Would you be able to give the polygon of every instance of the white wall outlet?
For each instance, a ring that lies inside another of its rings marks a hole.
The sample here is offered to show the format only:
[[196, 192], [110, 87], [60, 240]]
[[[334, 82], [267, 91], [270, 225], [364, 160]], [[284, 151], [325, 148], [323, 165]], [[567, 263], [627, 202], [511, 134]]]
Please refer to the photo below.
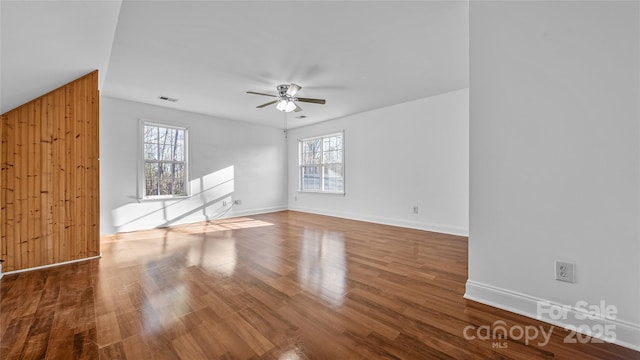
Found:
[[225, 200], [222, 201], [222, 206], [225, 207], [227, 206], [227, 201]]
[[564, 262], [559, 261], [555, 260], [555, 276], [556, 280], [573, 283], [575, 282], [575, 264]]
[[234, 200], [234, 205], [240, 205], [242, 204], [242, 200]]
[[419, 208], [417, 205], [413, 207], [413, 212], [414, 214], [418, 214], [419, 212]]

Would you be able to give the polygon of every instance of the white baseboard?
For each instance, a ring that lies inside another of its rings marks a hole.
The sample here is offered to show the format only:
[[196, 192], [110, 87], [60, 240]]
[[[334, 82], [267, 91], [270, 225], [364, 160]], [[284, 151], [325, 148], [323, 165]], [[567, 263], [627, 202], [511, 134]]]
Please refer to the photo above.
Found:
[[428, 231], [453, 235], [462, 236], [468, 236], [468, 229], [454, 226], [414, 221], [404, 219], [390, 218], [357, 213], [353, 213], [336, 210], [319, 209], [296, 206], [288, 206], [289, 210], [343, 218], [348, 219], [375, 223], [401, 227]]
[[[403, 219], [391, 218], [370, 215], [357, 213], [351, 213], [342, 211], [310, 208], [295, 206], [280, 205], [278, 206], [240, 210], [234, 206], [234, 207], [223, 213], [218, 215], [184, 222], [177, 222], [168, 226], [180, 225], [205, 221], [230, 218], [234, 217], [247, 216], [289, 210], [343, 218], [348, 219], [402, 227], [454, 235], [461, 236], [468, 236], [468, 228], [459, 227], [440, 224], [428, 223]], [[155, 228], [151, 225], [146, 227], [135, 227], [123, 229], [117, 232], [127, 232]], [[109, 235], [109, 233], [103, 233], [100, 235]]]
[[261, 214], [269, 213], [288, 210], [288, 207], [284, 205], [278, 206], [246, 210], [242, 211], [237, 211], [234, 209], [227, 214], [224, 218], [229, 218], [243, 216], [247, 216]]
[[49, 268], [64, 265], [92, 260], [101, 258], [101, 253], [100, 255], [91, 257], [74, 260], [62, 262], [51, 264], [35, 267], [17, 270], [12, 271], [4, 273], [5, 274], [0, 273], [0, 277], [3, 275], [8, 275], [25, 272]]
[[[616, 318], [606, 318], [597, 316], [585, 317], [586, 313], [572, 304], [562, 304], [516, 292], [468, 280], [466, 284], [466, 291], [464, 298], [545, 322], [563, 328], [577, 329], [580, 333], [587, 333], [580, 330], [580, 326], [590, 329], [604, 329], [611, 328], [616, 337], [612, 342], [621, 346], [635, 350], [640, 352], [640, 325]], [[546, 304], [542, 307], [547, 309], [551, 306], [558, 310], [562, 309], [564, 313], [561, 317], [556, 312], [552, 317], [548, 311], [539, 311], [539, 304]], [[591, 335], [600, 339], [610, 341], [595, 330]]]

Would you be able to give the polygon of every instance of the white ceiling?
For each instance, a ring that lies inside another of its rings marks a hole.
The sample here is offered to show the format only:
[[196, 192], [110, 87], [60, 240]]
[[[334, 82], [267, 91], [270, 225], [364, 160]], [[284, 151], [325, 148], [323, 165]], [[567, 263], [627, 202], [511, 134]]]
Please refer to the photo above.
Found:
[[99, 77], [100, 85], [104, 82], [121, 3], [120, 1], [14, 1], [0, 0], [0, 113], [6, 112], [69, 82], [96, 69], [100, 70]]
[[[336, 118], [468, 87], [468, 3], [464, 1], [340, 1], [257, 1], [135, 1], [29, 2], [15, 3], [2, 0], [2, 15], [2, 113], [97, 67], [105, 77], [101, 87], [103, 95], [211, 115], [217, 117], [283, 127], [285, 116], [289, 128]], [[327, 99], [327, 105], [301, 103], [302, 112], [284, 114], [271, 107], [255, 109], [273, 98], [247, 94], [247, 90], [276, 94], [276, 85], [293, 82], [304, 87], [297, 96]], [[159, 95], [180, 99], [175, 104], [159, 100]], [[294, 118], [300, 115], [308, 116], [305, 120]]]

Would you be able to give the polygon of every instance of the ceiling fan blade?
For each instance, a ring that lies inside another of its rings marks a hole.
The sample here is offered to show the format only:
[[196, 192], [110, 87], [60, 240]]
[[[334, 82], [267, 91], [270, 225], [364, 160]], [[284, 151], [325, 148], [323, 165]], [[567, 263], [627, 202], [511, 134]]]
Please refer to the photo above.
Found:
[[293, 96], [299, 91], [303, 88], [293, 83], [291, 83], [286, 93], [289, 96]]
[[298, 106], [298, 105], [294, 103], [296, 105], [296, 109], [295, 107], [294, 112], [298, 112], [302, 111], [302, 108]]
[[276, 100], [269, 102], [258, 106], [255, 108], [262, 108], [273, 104], [279, 101], [277, 100]]
[[251, 94], [267, 96], [274, 97], [278, 97], [275, 95], [262, 93], [250, 91], [248, 91], [245, 93]]
[[305, 98], [297, 98], [298, 101], [302, 102], [306, 102], [320, 104], [325, 104], [327, 100], [323, 99]]

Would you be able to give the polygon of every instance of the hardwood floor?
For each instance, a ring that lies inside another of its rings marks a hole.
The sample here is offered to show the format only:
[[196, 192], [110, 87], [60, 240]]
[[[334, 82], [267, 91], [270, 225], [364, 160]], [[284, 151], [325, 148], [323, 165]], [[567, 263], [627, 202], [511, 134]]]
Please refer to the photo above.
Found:
[[640, 359], [640, 353], [611, 344], [564, 344], [565, 330], [553, 328], [550, 343], [540, 346], [542, 335], [526, 344], [524, 339], [466, 339], [483, 326], [503, 324], [509, 328], [530, 326], [549, 332], [551, 325], [462, 299], [467, 273], [467, 238], [294, 212], [282, 212], [106, 237], [102, 243], [102, 259], [6, 276], [0, 280], [1, 359], [251, 359], [354, 359], [399, 358], [406, 359], [475, 358], [508, 359]]

